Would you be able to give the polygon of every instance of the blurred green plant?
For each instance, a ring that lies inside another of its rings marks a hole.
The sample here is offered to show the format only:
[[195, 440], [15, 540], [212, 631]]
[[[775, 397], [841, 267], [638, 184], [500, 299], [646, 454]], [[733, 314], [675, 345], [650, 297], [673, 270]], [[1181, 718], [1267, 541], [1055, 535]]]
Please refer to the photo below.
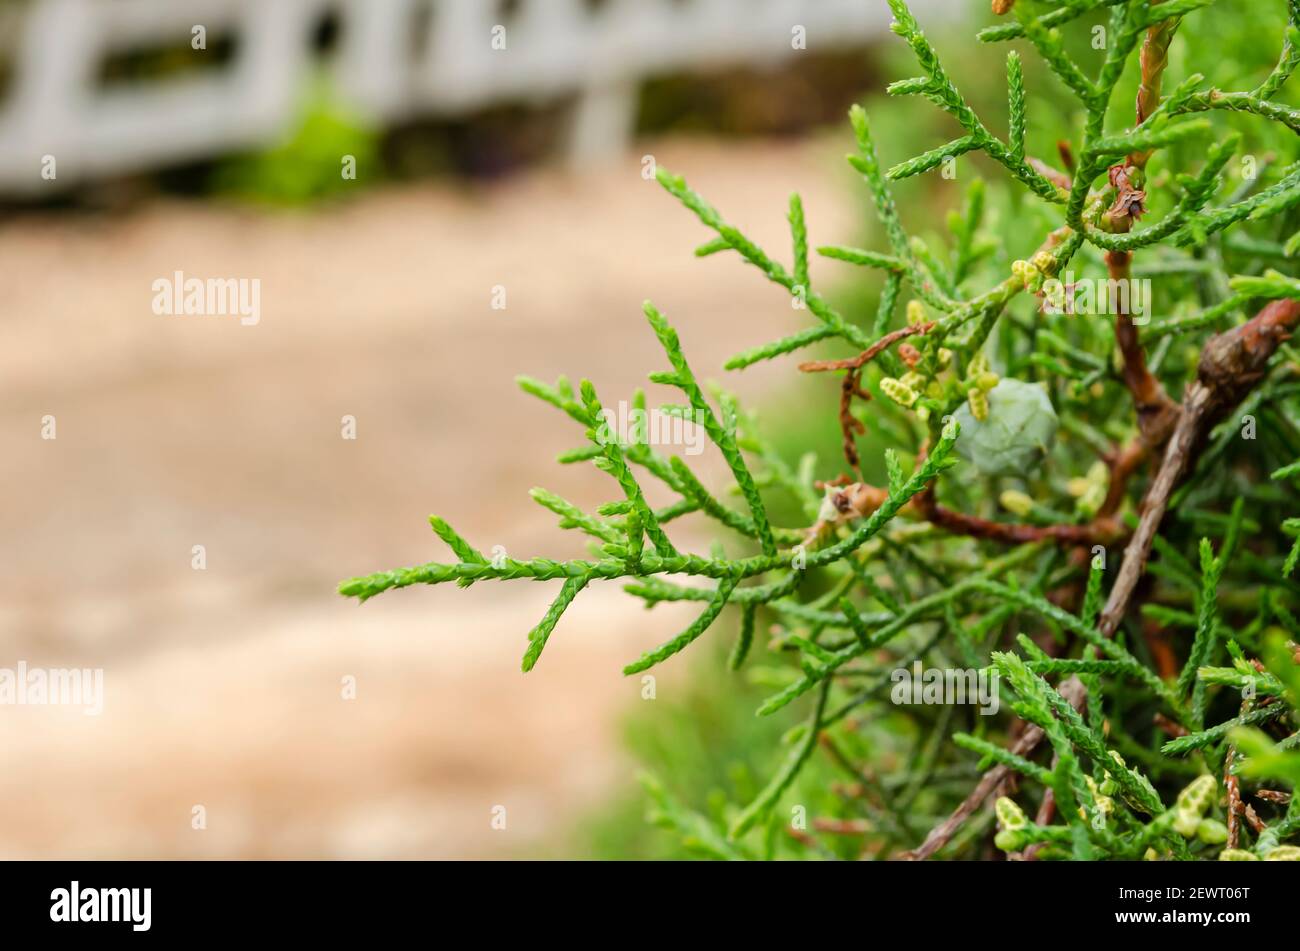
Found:
[[217, 193], [251, 202], [290, 207], [341, 196], [360, 187], [359, 182], [371, 179], [379, 167], [379, 132], [364, 123], [341, 103], [327, 81], [321, 78], [311, 83], [302, 100], [301, 117], [285, 140], [269, 149], [224, 160], [214, 168], [211, 178], [212, 189]]
[[[1221, 0], [1204, 30], [1180, 29], [1183, 19], [1207, 18], [1212, 0], [1082, 0], [998, 3], [1013, 19], [980, 32], [982, 43], [1026, 41], [1059, 85], [1042, 111], [1066, 133], [1047, 162], [1027, 92], [1044, 72], [1007, 56], [1005, 138], [967, 101], [903, 0], [890, 0], [895, 25], [923, 73], [889, 86], [892, 96], [921, 96], [957, 122], [958, 138], [884, 169], [866, 112], [850, 111], [858, 150], [848, 157], [870, 194], [888, 250], [823, 245], [817, 254], [878, 273], [876, 311], [864, 327], [811, 287], [808, 238], [801, 200], [791, 197], [792, 265], [778, 264], [675, 175], [660, 167], [657, 179], [714, 234], [695, 253], [737, 252], [815, 318], [810, 327], [737, 354], [725, 366], [735, 370], [832, 341], [857, 355], [802, 363], [805, 372], [837, 375], [844, 465], [836, 479], [817, 484], [813, 457], [791, 466], [724, 390], [707, 397], [667, 320], [648, 302], [644, 310], [672, 368], [650, 376], [686, 397], [663, 410], [699, 421], [729, 466], [743, 509], [724, 504], [679, 458], [663, 458], [636, 429], [625, 439], [608, 431], [594, 387], [520, 379], [521, 386], [584, 426], [588, 442], [560, 462], [592, 462], [613, 477], [623, 497], [590, 514], [542, 489], [533, 498], [592, 539], [590, 561], [488, 559], [438, 517], [430, 523], [458, 559], [345, 580], [339, 592], [362, 600], [407, 584], [515, 579], [563, 580], [557, 599], [527, 639], [522, 668], [532, 669], [566, 608], [591, 581], [618, 579], [647, 603], [701, 601], [702, 613], [683, 632], [624, 668], [638, 675], [687, 648], [731, 605], [742, 621], [728, 665], [739, 669], [758, 648], [796, 663], [750, 670], [772, 691], [757, 708], [766, 717], [811, 693], [807, 718], [784, 734], [782, 759], [761, 787], [744, 774], [699, 812], [660, 780], [646, 779], [654, 823], [675, 832], [689, 853], [719, 858], [891, 856], [987, 856], [996, 849], [1024, 858], [1295, 858], [1297, 710], [1293, 568], [1299, 519], [1270, 524], [1270, 514], [1300, 508], [1297, 354], [1286, 339], [1300, 319], [1292, 256], [1299, 248], [1300, 165], [1294, 164], [1296, 115], [1281, 97], [1300, 56], [1300, 1], [1273, 12]], [[905, 227], [892, 183], [933, 172], [953, 182], [976, 154], [1021, 188], [1013, 197], [973, 179], [938, 242], [932, 214], [921, 217], [928, 239]], [[1014, 696], [1010, 723], [948, 699], [908, 705], [890, 687], [918, 662], [999, 679]], [[702, 512], [741, 537], [751, 554], [682, 554], [665, 527], [689, 512]], [[1145, 279], [1161, 289], [1157, 321], [1120, 290]], [[662, 481], [678, 501], [652, 509], [637, 473]], [[868, 426], [886, 484], [872, 485], [860, 457]], [[769, 517], [778, 491], [794, 501], [802, 522], [789, 528]], [[1257, 70], [1259, 36], [1278, 37], [1276, 59]], [[1034, 812], [1001, 795], [1017, 773]], [[1083, 305], [1082, 282], [1101, 282], [1106, 292]], [[994, 461], [939, 479], [964, 458]], [[836, 785], [825, 776], [826, 760], [853, 779]], [[955, 775], [969, 788], [964, 797], [935, 778]], [[1059, 28], [1073, 25], [1092, 41], [1080, 47]], [[1223, 123], [1244, 117], [1260, 123], [1242, 132]], [[1222, 55], [1223, 37], [1235, 37], [1237, 58]], [[1165, 74], [1184, 76], [1165, 95]]]

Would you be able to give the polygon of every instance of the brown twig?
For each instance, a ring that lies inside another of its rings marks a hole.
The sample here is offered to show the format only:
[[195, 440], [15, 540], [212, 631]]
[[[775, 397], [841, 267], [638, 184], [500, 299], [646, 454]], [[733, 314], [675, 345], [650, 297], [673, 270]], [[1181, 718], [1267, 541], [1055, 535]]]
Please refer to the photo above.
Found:
[[856, 438], [865, 432], [865, 425], [852, 414], [853, 398], [857, 397], [866, 401], [871, 399], [871, 395], [860, 387], [860, 373], [863, 367], [892, 344], [913, 335], [924, 334], [935, 326], [935, 322], [929, 321], [903, 327], [884, 335], [855, 357], [837, 360], [804, 362], [799, 365], [800, 370], [806, 372], [818, 372], [838, 370], [846, 370], [841, 386], [841, 393], [839, 405], [839, 421], [842, 437], [842, 449], [848, 465], [861, 476], [860, 456], [857, 450]]
[[1117, 519], [1110, 517], [1099, 518], [1081, 525], [1061, 524], [1039, 525], [997, 522], [953, 510], [937, 503], [932, 484], [913, 498], [913, 507], [922, 517], [936, 526], [952, 533], [1011, 544], [1020, 544], [1045, 540], [1051, 540], [1063, 546], [1110, 544], [1124, 537], [1124, 529]]
[[[903, 507], [903, 512], [922, 518], [949, 533], [1014, 545], [1042, 541], [1051, 541], [1063, 547], [1106, 545], [1122, 540], [1127, 536], [1124, 527], [1114, 518], [1095, 519], [1083, 525], [1037, 525], [997, 522], [975, 516], [966, 515], [941, 505], [933, 500], [933, 487], [929, 486]], [[840, 476], [834, 481], [817, 483], [818, 488], [839, 487], [830, 499], [838, 515], [832, 522], [870, 516], [888, 497], [887, 490], [859, 482], [850, 482], [847, 476]], [[818, 521], [809, 530], [809, 538], [819, 538], [830, 522]]]
[[813, 828], [818, 831], [843, 835], [857, 835], [868, 834], [875, 828], [867, 819], [813, 818]]
[[[1056, 807], [1054, 791], [1050, 786], [1046, 788], [1035, 817], [1035, 824], [1039, 826], [1046, 826], [1051, 823], [1056, 813]], [[1045, 843], [1033, 843], [1023, 851], [1007, 855], [1009, 860], [1030, 861], [1035, 861], [1039, 852], [1045, 847]], [[1052, 762], [1052, 769], [1056, 768], [1060, 758], [1054, 756]]]
[[1123, 502], [1128, 481], [1147, 454], [1147, 446], [1140, 440], [1112, 452], [1106, 457], [1111, 473], [1107, 495], [1092, 521], [1082, 525], [1035, 525], [997, 522], [961, 513], [942, 506], [935, 498], [933, 484], [914, 497], [911, 507], [934, 525], [956, 534], [1013, 544], [1050, 540], [1063, 547], [1109, 545], [1124, 540], [1128, 533], [1116, 516]]
[[1252, 829], [1257, 835], [1266, 829], [1266, 825], [1249, 803], [1242, 803], [1240, 808], [1243, 816]]
[[[951, 510], [937, 502], [933, 481], [913, 498], [908, 507], [932, 524], [952, 533], [1010, 544], [1019, 544], [1048, 540], [1067, 547], [1081, 545], [1108, 544], [1124, 538], [1124, 529], [1113, 516], [1113, 512], [1101, 514], [1091, 522], [1083, 525], [1036, 525], [997, 522]], [[925, 459], [928, 449], [928, 442], [918, 454], [918, 464]]]
[[804, 831], [787, 826], [786, 832], [791, 838], [805, 847], [816, 848], [819, 844], [814, 836]]
[[799, 370], [806, 372], [817, 372], [835, 370], [858, 370], [894, 343], [913, 335], [922, 335], [928, 333], [935, 325], [934, 320], [906, 326], [887, 333], [855, 357], [837, 360], [821, 361], [809, 361], [799, 364]]
[[1125, 550], [1122, 564], [1100, 620], [1099, 629], [1107, 636], [1113, 635], [1125, 614], [1148, 559], [1154, 539], [1174, 489], [1185, 474], [1194, 451], [1208, 431], [1264, 377], [1269, 360], [1300, 319], [1300, 300], [1278, 300], [1267, 305], [1250, 321], [1210, 338], [1202, 350], [1196, 378], [1188, 387], [1172, 434], [1168, 441], [1161, 464], [1139, 507], [1138, 525]]
[[870, 399], [870, 394], [861, 390], [858, 377], [859, 370], [854, 369], [846, 373], [842, 382], [838, 416], [842, 437], [842, 450], [846, 460], [852, 469], [861, 475], [860, 455], [857, 450], [856, 437], [866, 432], [866, 426], [852, 414], [852, 403], [854, 396], [860, 396], [865, 400]]
[[819, 491], [823, 491], [827, 488], [843, 488], [854, 484], [851, 476], [843, 473], [830, 480], [814, 480], [813, 487]]
[[1172, 720], [1162, 713], [1156, 713], [1153, 718], [1154, 724], [1165, 733], [1173, 738], [1177, 738], [1189, 735], [1189, 732], [1186, 727]]
[[[1196, 378], [1187, 388], [1181, 405], [1173, 404], [1147, 368], [1135, 325], [1128, 314], [1117, 315], [1116, 334], [1125, 364], [1125, 381], [1137, 404], [1142, 441], [1151, 452], [1165, 445], [1162, 462], [1140, 505], [1138, 526], [1126, 548], [1121, 568], [1100, 619], [1099, 629], [1108, 637], [1115, 633], [1130, 604], [1173, 490], [1185, 475], [1191, 455], [1209, 430], [1262, 379], [1271, 356], [1300, 319], [1300, 301], [1282, 300], [1272, 302], [1245, 324], [1214, 336], [1203, 347]], [[1139, 126], [1158, 105], [1161, 77], [1167, 62], [1167, 48], [1179, 21], [1172, 19], [1150, 27], [1142, 52], [1142, 79], [1136, 106]], [[1124, 252], [1107, 252], [1106, 259], [1112, 278], [1129, 276], [1130, 256]], [[1128, 161], [1138, 169], [1144, 167], [1146, 155], [1134, 155]]]
[[[1159, 106], [1163, 74], [1167, 65], [1169, 46], [1180, 22], [1180, 18], [1172, 18], [1153, 25], [1148, 28], [1140, 55], [1141, 78], [1135, 102], [1136, 125], [1140, 126]], [[1130, 163], [1139, 169], [1144, 168], [1152, 151], [1134, 152], [1129, 159]], [[1162, 1], [1153, 0], [1153, 5]]]
[[1242, 804], [1239, 777], [1231, 771], [1236, 752], [1234, 747], [1229, 746], [1224, 765], [1224, 782], [1227, 792], [1227, 818], [1228, 836], [1226, 847], [1230, 849], [1235, 849], [1239, 847], [1240, 837], [1240, 818]]
[[[1128, 307], [1127, 295], [1121, 294], [1113, 304], [1116, 312], [1115, 335], [1123, 360], [1123, 380], [1133, 398], [1138, 416], [1139, 431], [1146, 446], [1157, 447], [1162, 444], [1177, 417], [1178, 407], [1170, 398], [1157, 378], [1149, 370], [1139, 336]], [[1110, 280], [1127, 282], [1131, 276], [1131, 254], [1127, 252], [1108, 251], [1105, 256]]]
[[1070, 176], [1054, 168], [1044, 161], [1030, 156], [1025, 160], [1034, 170], [1057, 186], [1067, 190], [1073, 185]]
[[[1115, 305], [1116, 317], [1115, 334], [1123, 361], [1123, 379], [1134, 400], [1138, 415], [1139, 430], [1146, 447], [1154, 449], [1164, 444], [1176, 421], [1178, 408], [1148, 368], [1137, 329], [1128, 310], [1127, 295], [1121, 294]], [[1163, 73], [1167, 65], [1168, 46], [1180, 21], [1176, 18], [1153, 25], [1148, 29], [1141, 54], [1141, 80], [1135, 104], [1135, 127], [1140, 126], [1159, 105]], [[1115, 233], [1127, 233], [1146, 209], [1146, 194], [1132, 180], [1140, 176], [1151, 153], [1137, 153], [1110, 169], [1109, 181], [1116, 194], [1114, 202], [1103, 216], [1103, 226]], [[1128, 282], [1131, 278], [1131, 252], [1107, 251], [1105, 260], [1111, 282]]]
[[1166, 680], [1175, 680], [1179, 673], [1179, 665], [1168, 634], [1161, 624], [1153, 620], [1146, 620], [1142, 626], [1142, 634], [1159, 676]]
[[1142, 440], [1138, 439], [1119, 449], [1113, 451], [1104, 458], [1111, 469], [1107, 494], [1097, 513], [1098, 517], [1113, 516], [1118, 512], [1124, 501], [1128, 482], [1136, 470], [1148, 456], [1148, 447]]
[[1067, 172], [1073, 175], [1076, 168], [1076, 163], [1071, 144], [1065, 139], [1057, 141], [1057, 148], [1058, 154]]

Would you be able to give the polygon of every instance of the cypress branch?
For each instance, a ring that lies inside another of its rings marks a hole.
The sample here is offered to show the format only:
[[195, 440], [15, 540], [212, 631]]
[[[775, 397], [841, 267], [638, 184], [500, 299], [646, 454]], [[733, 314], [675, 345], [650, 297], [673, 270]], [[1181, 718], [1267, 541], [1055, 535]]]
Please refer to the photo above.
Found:
[[[1209, 0], [1059, 0], [1055, 4], [997, 3], [1014, 17], [978, 34], [982, 43], [1024, 39], [1062, 86], [1066, 100], [1034, 101], [1035, 116], [1080, 117], [1053, 165], [1025, 149], [1034, 71], [1013, 50], [1005, 57], [1007, 138], [995, 137], [967, 100], [904, 0], [887, 0], [920, 74], [890, 84], [889, 95], [918, 97], [954, 120], [946, 136], [881, 160], [880, 142], [862, 106], [849, 110], [856, 170], [884, 234], [881, 250], [812, 242], [800, 195], [789, 196], [790, 263], [781, 264], [677, 176], [658, 166], [657, 181], [709, 230], [695, 256], [733, 251], [812, 315], [810, 321], [728, 359], [733, 371], [830, 343], [851, 353], [798, 365], [837, 385], [828, 411], [840, 434], [844, 461], [786, 455], [727, 391], [700, 383], [675, 330], [649, 302], [643, 311], [669, 362], [649, 378], [684, 394], [655, 412], [699, 424], [728, 465], [727, 485], [708, 489], [683, 458], [659, 451], [642, 423], [615, 435], [593, 385], [519, 377], [519, 388], [578, 423], [588, 443], [559, 455], [561, 463], [590, 462], [611, 476], [621, 491], [590, 511], [540, 487], [531, 498], [588, 539], [586, 559], [487, 557], [439, 516], [429, 522], [454, 558], [344, 580], [339, 592], [360, 601], [407, 585], [559, 579], [561, 589], [529, 636], [521, 667], [532, 670], [567, 608], [592, 581], [615, 580], [646, 605], [696, 601], [699, 613], [686, 629], [625, 667], [636, 675], [688, 649], [735, 604], [738, 629], [726, 664], [769, 691], [757, 712], [767, 717], [815, 691], [810, 714], [786, 735], [790, 753], [764, 786], [736, 779], [730, 802], [695, 813], [648, 779], [653, 821], [683, 838], [689, 854], [724, 859], [872, 853], [884, 857], [922, 837], [927, 815], [950, 812], [909, 856], [977, 855], [986, 836], [980, 809], [1017, 772], [1039, 809], [1033, 820], [1011, 797], [997, 798], [994, 844], [1023, 858], [1126, 859], [1285, 858], [1300, 832], [1299, 672], [1287, 640], [1300, 638], [1293, 602], [1300, 593], [1300, 387], [1291, 335], [1299, 325], [1300, 163], [1290, 163], [1300, 112], [1279, 99], [1300, 60], [1300, 0], [1289, 0], [1286, 32], [1259, 38], [1268, 56], [1206, 74], [1262, 77], [1254, 89], [1214, 89], [1201, 73], [1171, 74], [1206, 59], [1214, 16]], [[998, 677], [1009, 690], [1007, 709], [963, 734], [951, 707], [891, 703], [894, 682], [921, 660], [947, 676]], [[907, 233], [890, 184], [981, 152], [1008, 173], [993, 187], [975, 178], [920, 235]], [[822, 257], [880, 272], [867, 306], [841, 312], [810, 286], [809, 247]], [[773, 809], [786, 794], [826, 788], [830, 769], [851, 775], [834, 814], [787, 838]], [[1095, 279], [1112, 288], [1133, 279], [1159, 279], [1156, 320], [1132, 301], [1090, 311], [1080, 291]], [[695, 512], [737, 536], [690, 554], [672, 540], [678, 519]], [[1105, 16], [1105, 50], [1090, 58], [1067, 38]], [[1269, 808], [1247, 813], [1242, 796], [1267, 791]], [[1115, 95], [1126, 73], [1137, 79], [1137, 97]], [[638, 388], [630, 404], [644, 420], [648, 397]], [[1236, 9], [1243, 23], [1268, 22], [1252, 8]], [[1171, 739], [1152, 749], [1152, 718]], [[1029, 725], [1009, 741], [1010, 713]], [[959, 748], [979, 755], [983, 777]], [[647, 490], [671, 496], [652, 508]], [[897, 747], [902, 722], [912, 749]]]

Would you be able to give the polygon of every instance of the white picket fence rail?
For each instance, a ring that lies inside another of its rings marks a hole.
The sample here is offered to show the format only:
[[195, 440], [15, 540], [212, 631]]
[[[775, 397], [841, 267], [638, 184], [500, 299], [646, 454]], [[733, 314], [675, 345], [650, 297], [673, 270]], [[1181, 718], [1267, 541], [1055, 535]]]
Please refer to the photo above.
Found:
[[[494, 0], [28, 0], [0, 11], [0, 46], [6, 47], [12, 73], [8, 94], [0, 104], [0, 190], [11, 193], [52, 189], [93, 178], [195, 159], [272, 142], [290, 127], [313, 60], [312, 31], [331, 12], [338, 16], [337, 44], [328, 64], [337, 88], [363, 115], [379, 123], [417, 116], [464, 113], [506, 100], [539, 100], [572, 93], [580, 95], [568, 137], [569, 154], [578, 161], [622, 147], [631, 128], [637, 84], [643, 77], [796, 56], [796, 28], [802, 29], [809, 50], [862, 45], [886, 32], [891, 18], [885, 0], [517, 0], [509, 4]], [[100, 83], [103, 62], [127, 51], [189, 46], [195, 25], [205, 27], [209, 52], [222, 34], [236, 39], [235, 54], [220, 70], [194, 71], [153, 83]], [[911, 0], [917, 11], [953, 9], [954, 0]], [[41, 176], [53, 155], [58, 173], [52, 182]]]

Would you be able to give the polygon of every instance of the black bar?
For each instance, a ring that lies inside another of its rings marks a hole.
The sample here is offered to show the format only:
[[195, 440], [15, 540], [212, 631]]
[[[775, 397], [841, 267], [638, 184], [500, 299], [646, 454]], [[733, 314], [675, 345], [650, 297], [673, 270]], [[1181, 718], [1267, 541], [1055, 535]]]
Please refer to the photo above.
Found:
[[[663, 863], [222, 862], [41, 862], [0, 864], [0, 915], [7, 938], [21, 935], [176, 939], [276, 935], [320, 939], [400, 937], [416, 925], [433, 939], [472, 924], [484, 939], [517, 928], [538, 938], [560, 926], [569, 932], [601, 919], [654, 928], [701, 918], [735, 934], [754, 928], [761, 939], [775, 919], [817, 930], [845, 928], [865, 942], [880, 928], [910, 930], [918, 939], [974, 937], [990, 933], [1082, 937], [1102, 931], [1145, 936], [1182, 935], [1191, 930], [1230, 940], [1257, 928], [1284, 935], [1293, 925], [1297, 876], [1287, 863], [782, 863], [770, 865]], [[66, 918], [75, 881], [81, 909], [117, 909], [119, 921], [54, 921], [51, 915]], [[144, 889], [148, 889], [148, 929], [143, 928]]]

